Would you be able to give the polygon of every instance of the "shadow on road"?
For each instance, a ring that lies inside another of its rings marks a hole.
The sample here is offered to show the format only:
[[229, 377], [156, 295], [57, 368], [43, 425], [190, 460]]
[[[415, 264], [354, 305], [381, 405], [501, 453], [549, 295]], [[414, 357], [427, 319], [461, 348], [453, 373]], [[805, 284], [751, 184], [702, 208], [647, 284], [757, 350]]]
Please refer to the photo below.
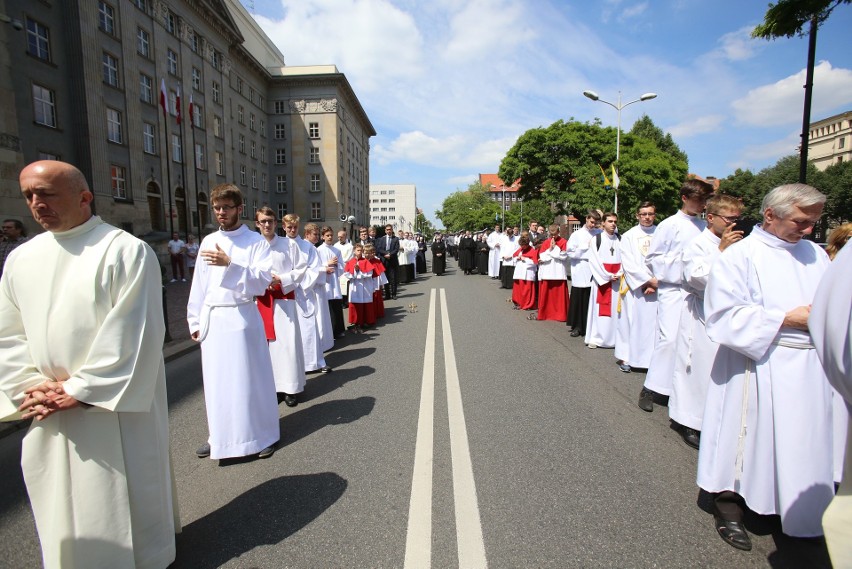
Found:
[[[318, 374], [308, 376], [304, 394], [300, 396], [300, 400], [305, 402], [320, 398], [340, 388], [347, 383], [361, 378], [369, 376], [375, 372], [375, 368], [368, 366], [357, 366], [349, 369], [335, 368], [330, 374]], [[337, 365], [336, 361], [330, 358], [327, 362], [331, 365]]]
[[331, 401], [310, 406], [291, 414], [287, 415], [280, 419], [282, 438], [282, 447], [291, 444], [314, 433], [327, 426], [351, 423], [370, 414], [375, 406], [376, 399], [372, 397], [360, 397], [355, 399], [348, 399]]
[[316, 474], [284, 476], [263, 483], [242, 494], [221, 508], [184, 527], [182, 533], [177, 536], [177, 558], [172, 568], [182, 567], [196, 569], [219, 567], [258, 546], [278, 544], [316, 519], [342, 496], [348, 485], [347, 481], [335, 473], [325, 472]]

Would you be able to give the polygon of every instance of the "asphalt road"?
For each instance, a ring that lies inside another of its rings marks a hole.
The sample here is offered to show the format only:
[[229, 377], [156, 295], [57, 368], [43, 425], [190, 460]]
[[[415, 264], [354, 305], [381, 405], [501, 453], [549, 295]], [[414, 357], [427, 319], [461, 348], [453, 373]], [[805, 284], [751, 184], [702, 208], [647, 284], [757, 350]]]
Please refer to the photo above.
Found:
[[[271, 459], [224, 462], [196, 459], [193, 450], [207, 438], [199, 353], [195, 351], [168, 364], [172, 451], [183, 524], [175, 567], [314, 568], [447, 568], [812, 567], [829, 566], [821, 540], [793, 540], [780, 534], [777, 517], [749, 519], [755, 549], [748, 553], [734, 550], [718, 538], [695, 485], [696, 455], [671, 428], [664, 406], [647, 415], [635, 403], [644, 375], [620, 373], [609, 349], [588, 350], [559, 323], [531, 321], [505, 301], [510, 294], [488, 277], [462, 275], [451, 261], [446, 277], [427, 276], [401, 290], [398, 300], [389, 302], [384, 323], [370, 334], [347, 336], [326, 356], [333, 373], [309, 378], [304, 400], [294, 409], [281, 405], [282, 446]], [[22, 432], [0, 439], [0, 567], [37, 567], [38, 542], [18, 465]]]

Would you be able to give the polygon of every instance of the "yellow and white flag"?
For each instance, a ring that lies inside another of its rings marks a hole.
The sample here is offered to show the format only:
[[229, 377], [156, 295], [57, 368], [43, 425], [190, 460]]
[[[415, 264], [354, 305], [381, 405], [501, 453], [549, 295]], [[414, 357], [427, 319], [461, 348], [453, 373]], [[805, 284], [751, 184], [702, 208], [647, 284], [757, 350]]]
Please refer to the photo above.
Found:
[[613, 181], [613, 188], [618, 189], [620, 183], [620, 179], [617, 172], [615, 165], [613, 163], [612, 167]]

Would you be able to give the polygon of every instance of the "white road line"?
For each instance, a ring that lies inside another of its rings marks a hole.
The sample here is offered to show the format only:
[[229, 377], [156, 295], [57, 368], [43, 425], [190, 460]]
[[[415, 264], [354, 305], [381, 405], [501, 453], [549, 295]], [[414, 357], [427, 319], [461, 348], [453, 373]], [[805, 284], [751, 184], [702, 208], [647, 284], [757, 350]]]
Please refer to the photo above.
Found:
[[430, 295], [430, 302], [427, 325], [422, 382], [411, 496], [409, 510], [404, 567], [408, 569], [429, 569], [431, 565], [432, 521], [432, 498], [434, 419], [435, 351], [435, 310], [436, 290], [432, 289]]
[[459, 567], [466, 569], [487, 569], [487, 564], [477, 498], [458, 376], [447, 307], [445, 290], [440, 288], [442, 330], [446, 376], [454, 494]]

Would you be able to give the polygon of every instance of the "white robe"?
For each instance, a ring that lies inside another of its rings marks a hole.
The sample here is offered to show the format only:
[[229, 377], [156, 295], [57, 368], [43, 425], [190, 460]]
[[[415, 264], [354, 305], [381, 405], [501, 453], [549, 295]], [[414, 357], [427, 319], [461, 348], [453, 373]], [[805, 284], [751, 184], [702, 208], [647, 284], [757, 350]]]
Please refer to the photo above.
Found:
[[334, 272], [326, 273], [325, 292], [327, 300], [342, 299], [341, 291], [340, 279], [344, 272], [344, 264], [337, 249], [322, 242], [316, 249], [324, 266], [333, 258], [337, 258], [337, 264]]
[[263, 294], [272, 279], [270, 251], [266, 239], [242, 224], [238, 229], [231, 231], [217, 231], [205, 237], [200, 246], [200, 251], [215, 250], [217, 245], [231, 258], [231, 264], [226, 267], [209, 265], [206, 261], [198, 263], [194, 274], [187, 307], [187, 320], [191, 334], [197, 332], [201, 341], [203, 378], [212, 459], [248, 456], [257, 453], [280, 439], [279, 418], [272, 368], [262, 320], [253, 298]]
[[503, 234], [502, 232], [493, 231], [486, 239], [486, 242], [490, 248], [488, 262], [488, 276], [493, 278], [500, 277], [500, 263], [501, 259], [500, 244]]
[[[333, 246], [337, 253], [342, 267], [345, 267], [346, 263], [351, 259], [354, 253], [353, 250], [353, 244], [349, 241], [343, 244], [338, 241]], [[339, 279], [340, 283], [340, 291], [341, 295], [348, 295], [348, 278], [345, 274], [341, 274]]]
[[589, 266], [589, 260], [588, 255], [589, 243], [596, 233], [591, 232], [584, 226], [573, 232], [569, 237], [566, 249], [570, 260], [571, 284], [572, 288], [590, 288], [592, 285], [592, 275]]
[[681, 314], [684, 304], [684, 296], [681, 285], [682, 273], [682, 252], [687, 243], [699, 235], [706, 226], [704, 220], [678, 211], [675, 215], [668, 217], [660, 223], [654, 234], [646, 260], [646, 264], [654, 276], [658, 279], [657, 314], [655, 333], [655, 346], [644, 384], [646, 388], [662, 395], [671, 395], [676, 343]]
[[[277, 393], [295, 394], [303, 392], [306, 381], [302, 341], [295, 299], [278, 299], [274, 301], [273, 322], [276, 338], [268, 341], [268, 345], [275, 383], [275, 389]], [[281, 281], [282, 292], [287, 293], [293, 292], [305, 276], [307, 269], [307, 261], [294, 241], [286, 237], [275, 236], [269, 243], [272, 271]]]
[[401, 244], [401, 246], [405, 251], [407, 255], [407, 262], [413, 266], [414, 274], [415, 279], [417, 275], [416, 264], [416, 257], [418, 250], [418, 245], [416, 241], [412, 239], [406, 239], [404, 245]]
[[[596, 247], [596, 237], [591, 238], [588, 248], [589, 266], [594, 284], [591, 292], [588, 311], [586, 334], [584, 340], [586, 344], [606, 348], [614, 348], [616, 339], [616, 314], [618, 298], [618, 289], [622, 272], [621, 267], [614, 273], [610, 273], [604, 268], [604, 264], [621, 264], [620, 241], [616, 235], [610, 236], [604, 231], [601, 235], [601, 243], [600, 248]], [[612, 305], [611, 316], [601, 316], [597, 298], [597, 287], [606, 283], [612, 283]], [[611, 280], [613, 276], [618, 277], [615, 281]]]
[[681, 315], [677, 340], [672, 392], [668, 407], [670, 418], [679, 424], [696, 430], [701, 431], [707, 390], [718, 345], [708, 337], [705, 328], [704, 295], [710, 270], [719, 253], [720, 239], [707, 227], [701, 234], [690, 242], [684, 250], [682, 284], [685, 295], [684, 308]]
[[645, 228], [638, 225], [625, 232], [621, 240], [621, 249], [623, 277], [620, 289], [621, 310], [617, 312], [617, 329], [614, 356], [617, 360], [624, 362], [635, 368], [648, 369], [654, 348], [657, 307], [657, 293], [645, 294], [641, 287], [653, 277], [646, 264], [645, 260], [656, 225]]
[[[567, 244], [563, 241], [557, 241], [565, 244], [566, 248], [556, 247], [539, 248], [539, 257], [538, 280], [550, 280], [567, 281], [569, 260], [567, 249]], [[547, 242], [549, 246], [553, 243], [548, 239]]]
[[712, 371], [704, 415], [697, 476], [698, 486], [709, 492], [734, 491], [741, 495], [750, 509], [759, 514], [780, 514], [784, 533], [800, 538], [822, 535], [821, 518], [834, 494], [833, 461], [832, 392], [807, 332], [781, 326], [788, 310], [812, 304], [818, 284], [829, 263], [827, 255], [814, 242], [787, 243], [755, 226], [750, 236], [721, 253], [711, 270], [705, 295], [706, 328], [710, 339], [720, 344]]
[[518, 243], [518, 237], [514, 235], [510, 237], [504, 234], [501, 238], [499, 252], [501, 258], [502, 266], [507, 267], [514, 267], [516, 259], [512, 256], [520, 247]]
[[175, 531], [180, 529], [170, 463], [168, 416], [162, 344], [164, 333], [160, 268], [153, 250], [141, 241], [94, 216], [81, 225], [62, 233], [41, 233], [13, 251], [8, 257], [0, 286], [0, 415], [8, 415], [22, 402], [24, 390], [48, 379], [63, 380], [66, 393], [91, 406], [56, 412], [40, 422], [33, 421], [23, 441], [21, 464], [41, 543], [43, 565], [48, 568], [130, 567], [165, 568], [175, 559]]
[[306, 372], [314, 371], [326, 366], [323, 352], [333, 347], [333, 335], [331, 326], [330, 315], [324, 289], [326, 278], [316, 247], [311, 243], [298, 236], [294, 240], [305, 257], [308, 267], [307, 273], [296, 289], [296, 297]]

